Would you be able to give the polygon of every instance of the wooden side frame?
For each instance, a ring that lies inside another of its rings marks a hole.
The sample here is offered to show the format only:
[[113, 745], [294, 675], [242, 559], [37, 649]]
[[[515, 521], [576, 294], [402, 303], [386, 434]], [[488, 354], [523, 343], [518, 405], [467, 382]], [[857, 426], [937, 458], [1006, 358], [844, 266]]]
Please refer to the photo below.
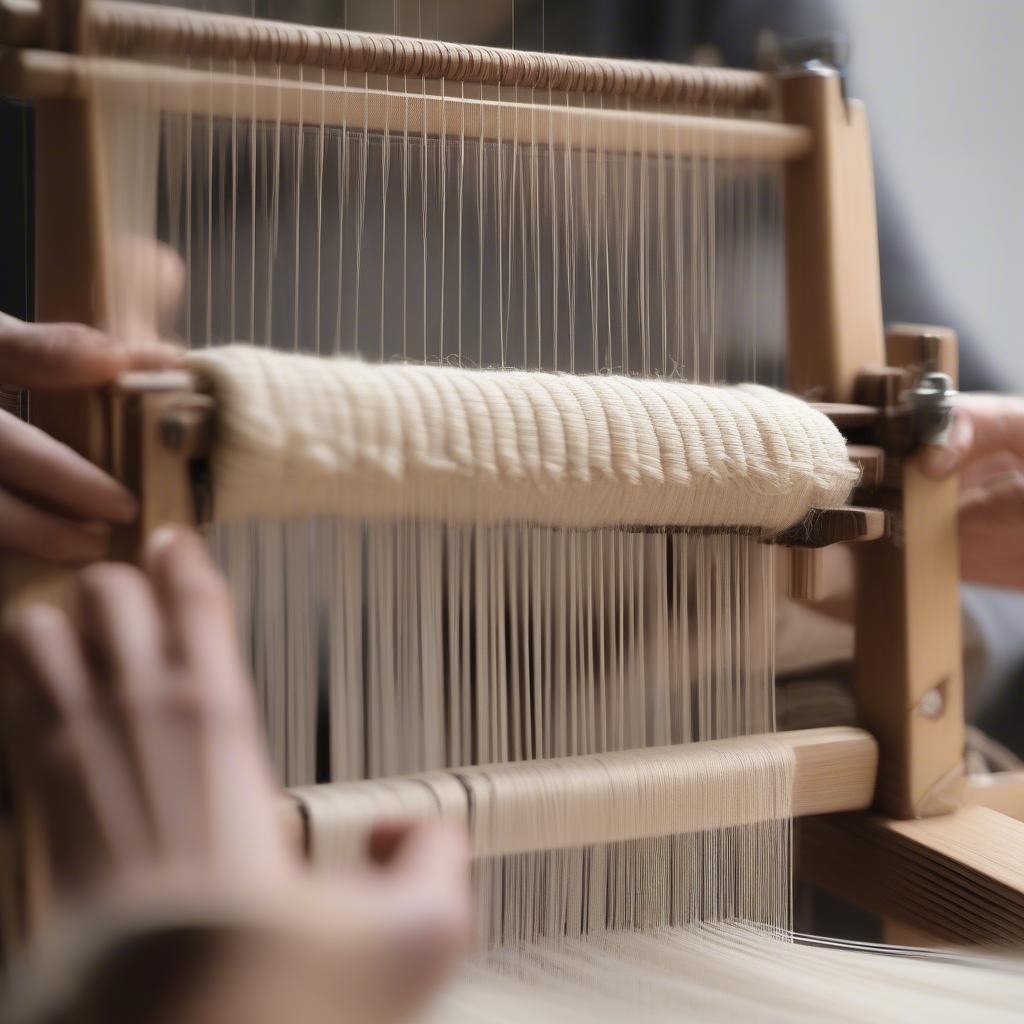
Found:
[[811, 128], [815, 145], [810, 157], [787, 164], [785, 174], [785, 208], [788, 329], [789, 387], [793, 392], [818, 401], [851, 402], [857, 374], [866, 366], [885, 363], [874, 180], [867, 116], [861, 103], [844, 98], [839, 73], [820, 64], [784, 74], [779, 81], [784, 120]]

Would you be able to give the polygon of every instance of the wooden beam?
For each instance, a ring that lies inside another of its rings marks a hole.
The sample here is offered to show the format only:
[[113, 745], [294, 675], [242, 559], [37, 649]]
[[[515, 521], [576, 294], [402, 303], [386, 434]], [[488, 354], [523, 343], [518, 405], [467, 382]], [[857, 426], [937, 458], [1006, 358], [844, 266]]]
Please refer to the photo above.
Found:
[[1024, 823], [1024, 770], [1018, 770], [970, 775], [966, 778], [962, 800], [965, 806], [990, 808]]
[[63, 53], [12, 50], [5, 53], [0, 68], [0, 82], [10, 93], [29, 99], [83, 97], [169, 113], [291, 124], [346, 126], [364, 130], [483, 139], [598, 151], [717, 157], [724, 161], [779, 161], [805, 158], [814, 143], [807, 127], [762, 120], [524, 102], [351, 87], [336, 82], [241, 76], [215, 71], [195, 71], [109, 58], [83, 58]]
[[937, 818], [898, 821], [870, 815], [840, 815], [802, 821], [798, 826], [798, 877], [868, 911], [956, 944], [1013, 945], [1024, 943], [1024, 823], [987, 808], [975, 807]]
[[[650, 816], [643, 822], [630, 815], [617, 820], [586, 812], [587, 801], [595, 795], [585, 773], [573, 773], [573, 764], [593, 763], [593, 758], [568, 758], [450, 769], [446, 772], [386, 780], [392, 797], [404, 788], [411, 792], [409, 801], [397, 799], [393, 805], [423, 806], [426, 814], [436, 818], [439, 804], [421, 796], [440, 775], [457, 779], [466, 802], [463, 820], [468, 820], [470, 803], [502, 793], [503, 815], [509, 826], [499, 835], [476, 836], [476, 855], [488, 856], [722, 828], [754, 821], [760, 804], [754, 796], [746, 807], [741, 799], [724, 804], [709, 804], [699, 796], [709, 772], [725, 779], [735, 776], [737, 794], [745, 793], [747, 762], [736, 754], [772, 749], [793, 759], [792, 814], [797, 817], [868, 807], [872, 797], [878, 753], [873, 737], [859, 729], [836, 727], [603, 754], [599, 761], [610, 785], [618, 781], [618, 792], [628, 793], [631, 783], [635, 788], [637, 767], [655, 768], [666, 798], [649, 800]], [[363, 835], [374, 822], [366, 810], [380, 781], [297, 788], [281, 803], [282, 828], [295, 848], [315, 847], [315, 837], [306, 836], [301, 806], [306, 799], [313, 803], [329, 790], [339, 808], [350, 800], [352, 834]], [[535, 813], [536, 779], [544, 777], [546, 798], [567, 802], [579, 811], [569, 823]], [[606, 807], [607, 786], [597, 796], [601, 807]]]

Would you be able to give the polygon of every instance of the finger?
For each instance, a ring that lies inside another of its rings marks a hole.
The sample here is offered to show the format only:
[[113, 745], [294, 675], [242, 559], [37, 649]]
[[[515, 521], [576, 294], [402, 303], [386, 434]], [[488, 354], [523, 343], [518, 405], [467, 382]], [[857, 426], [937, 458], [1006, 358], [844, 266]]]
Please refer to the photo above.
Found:
[[38, 802], [60, 886], [72, 887], [99, 873], [113, 872], [138, 859], [142, 850], [141, 822], [115, 744], [96, 711], [92, 698], [92, 682], [81, 641], [66, 614], [54, 608], [36, 605], [17, 614], [5, 628], [2, 644], [10, 675], [4, 694], [3, 730], [23, 796]]
[[964, 465], [959, 475], [960, 490], [964, 492], [987, 485], [999, 478], [1004, 478], [1013, 473], [1024, 473], [1024, 458], [1005, 451], [1001, 451], [974, 459]]
[[432, 822], [415, 824], [407, 828], [399, 845], [390, 858], [390, 870], [413, 880], [430, 879], [433, 883], [448, 886], [450, 891], [468, 890], [469, 846], [464, 831], [452, 826]]
[[121, 344], [102, 332], [77, 324], [28, 324], [9, 317], [0, 323], [0, 381], [21, 387], [44, 389], [77, 389], [93, 387], [112, 381], [121, 373], [134, 369], [155, 369], [172, 368], [180, 362], [181, 349], [166, 342], [148, 341], [135, 345]]
[[0, 489], [0, 549], [19, 551], [48, 561], [65, 564], [83, 564], [105, 558], [109, 549], [109, 532], [101, 526], [85, 526], [39, 509], [17, 497]]
[[118, 698], [131, 705], [149, 702], [160, 687], [162, 634], [157, 603], [147, 579], [139, 570], [127, 565], [103, 563], [88, 568], [80, 574], [78, 582], [78, 603], [85, 634], [95, 663], [102, 674], [100, 682], [115, 690]]
[[6, 413], [0, 413], [0, 482], [15, 490], [24, 497], [40, 500], [61, 511], [83, 520], [102, 520], [114, 523], [131, 523], [138, 513], [138, 503], [130, 491], [80, 455], [40, 430]]
[[998, 395], [965, 395], [958, 401], [953, 425], [945, 444], [927, 447], [921, 458], [921, 468], [925, 474], [934, 477], [945, 476], [980, 458], [1002, 451], [1024, 457], [1024, 401], [1015, 397]]
[[335, 921], [338, 932], [331, 943], [337, 950], [336, 969], [344, 979], [346, 996], [355, 1020], [406, 1020], [419, 1010], [442, 983], [467, 948], [471, 932], [471, 918], [467, 842], [461, 831], [436, 823], [420, 823], [402, 827], [387, 825], [381, 831], [391, 839], [400, 833], [403, 838], [387, 869], [336, 879]]
[[171, 320], [179, 307], [184, 290], [186, 277], [184, 264], [177, 252], [168, 245], [138, 238], [121, 239], [116, 251], [119, 279], [125, 286], [121, 289], [127, 308], [121, 312], [118, 327], [119, 335], [136, 343], [143, 340], [160, 338], [161, 327]]
[[268, 876], [292, 868], [294, 857], [279, 826], [277, 795], [256, 711], [252, 685], [244, 669], [236, 640], [234, 619], [225, 584], [212, 565], [199, 538], [188, 530], [164, 530], [150, 539], [143, 560], [154, 587], [164, 621], [168, 657], [177, 667], [177, 690], [168, 697], [195, 746], [195, 761], [203, 773], [196, 781], [197, 807], [204, 815], [202, 829], [211, 863], [230, 865], [236, 875]]
[[1014, 474], [965, 495], [961, 502], [959, 520], [961, 575], [968, 581], [995, 586], [1024, 589], [1024, 475]]
[[165, 620], [167, 643], [171, 656], [181, 663], [197, 670], [205, 691], [228, 701], [234, 706], [248, 703], [249, 695], [239, 683], [237, 671], [240, 661], [235, 639], [234, 620], [226, 585], [212, 564], [198, 536], [185, 529], [168, 528], [160, 531], [151, 539], [144, 554], [144, 565], [152, 583]]
[[202, 779], [201, 751], [177, 714], [177, 708], [167, 699], [168, 669], [164, 660], [164, 639], [159, 607], [150, 582], [141, 571], [128, 565], [98, 564], [79, 575], [78, 605], [87, 647], [99, 677], [97, 700], [110, 714], [115, 734], [131, 772], [131, 777], [154, 847], [165, 854], [199, 855], [204, 846], [204, 818], [198, 782]]
[[367, 852], [371, 863], [381, 867], [386, 866], [393, 861], [397, 852], [408, 838], [416, 826], [416, 822], [404, 821], [380, 822], [376, 824], [371, 832]]
[[468, 944], [471, 931], [471, 904], [469, 878], [469, 848], [464, 831], [444, 824], [428, 823], [411, 828], [392, 858], [388, 873], [397, 885], [393, 892], [396, 898], [392, 913], [392, 933], [397, 946], [397, 960], [401, 963], [405, 998], [409, 1006], [418, 1006], [442, 982]]

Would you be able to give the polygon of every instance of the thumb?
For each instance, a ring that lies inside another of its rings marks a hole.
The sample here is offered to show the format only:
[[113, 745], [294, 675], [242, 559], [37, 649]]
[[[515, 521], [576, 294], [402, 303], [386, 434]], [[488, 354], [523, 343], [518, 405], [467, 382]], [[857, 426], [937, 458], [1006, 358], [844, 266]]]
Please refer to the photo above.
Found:
[[28, 324], [6, 315], [0, 322], [0, 382], [19, 387], [56, 390], [89, 388], [112, 381], [121, 373], [133, 369], [163, 369], [177, 365], [181, 354], [177, 346], [155, 341], [129, 346], [121, 344], [102, 332], [77, 324]]
[[983, 457], [1002, 452], [1024, 455], [1024, 399], [1005, 395], [978, 394], [960, 397], [957, 401], [953, 426], [945, 443], [927, 447], [920, 460], [920, 466], [925, 475], [937, 478], [946, 476]]
[[1010, 473], [964, 494], [960, 504], [959, 525], [961, 572], [965, 580], [986, 585], [1024, 589], [1024, 474]]

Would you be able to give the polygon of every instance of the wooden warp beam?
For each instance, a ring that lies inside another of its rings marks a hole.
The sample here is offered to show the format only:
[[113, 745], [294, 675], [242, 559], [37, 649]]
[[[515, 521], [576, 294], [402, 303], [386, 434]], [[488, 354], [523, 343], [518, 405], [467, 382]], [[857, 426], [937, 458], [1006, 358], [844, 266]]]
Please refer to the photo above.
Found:
[[767, 120], [670, 112], [588, 108], [577, 105], [513, 102], [350, 87], [289, 79], [244, 76], [215, 71], [192, 71], [121, 58], [76, 56], [42, 50], [11, 50], [0, 58], [0, 90], [28, 99], [89, 99], [176, 114], [324, 126], [347, 126], [366, 131], [474, 137], [535, 145], [567, 147], [605, 153], [625, 152], [720, 159], [725, 163], [746, 160], [768, 161], [801, 159], [811, 151], [813, 141], [807, 128]]
[[192, 352], [188, 363], [218, 400], [217, 440], [211, 457], [215, 517], [226, 521], [262, 516], [293, 518], [324, 513], [372, 520], [423, 516], [453, 522], [524, 522], [582, 528], [599, 526], [785, 528], [802, 519], [808, 509], [842, 506], [860, 474], [847, 458], [845, 441], [828, 420], [799, 400], [759, 386], [717, 387], [607, 375], [575, 375], [386, 364], [268, 352], [249, 346], [229, 346]]
[[[754, 72], [543, 53], [452, 43], [434, 40], [333, 29], [125, 2], [94, 2], [89, 9], [89, 36], [94, 53], [116, 56], [167, 56], [263, 62], [366, 73], [623, 97], [653, 102], [751, 109], [769, 108], [773, 98], [770, 76]], [[0, 23], [1, 41], [34, 46], [43, 45], [42, 13], [38, 5], [21, 2]]]

